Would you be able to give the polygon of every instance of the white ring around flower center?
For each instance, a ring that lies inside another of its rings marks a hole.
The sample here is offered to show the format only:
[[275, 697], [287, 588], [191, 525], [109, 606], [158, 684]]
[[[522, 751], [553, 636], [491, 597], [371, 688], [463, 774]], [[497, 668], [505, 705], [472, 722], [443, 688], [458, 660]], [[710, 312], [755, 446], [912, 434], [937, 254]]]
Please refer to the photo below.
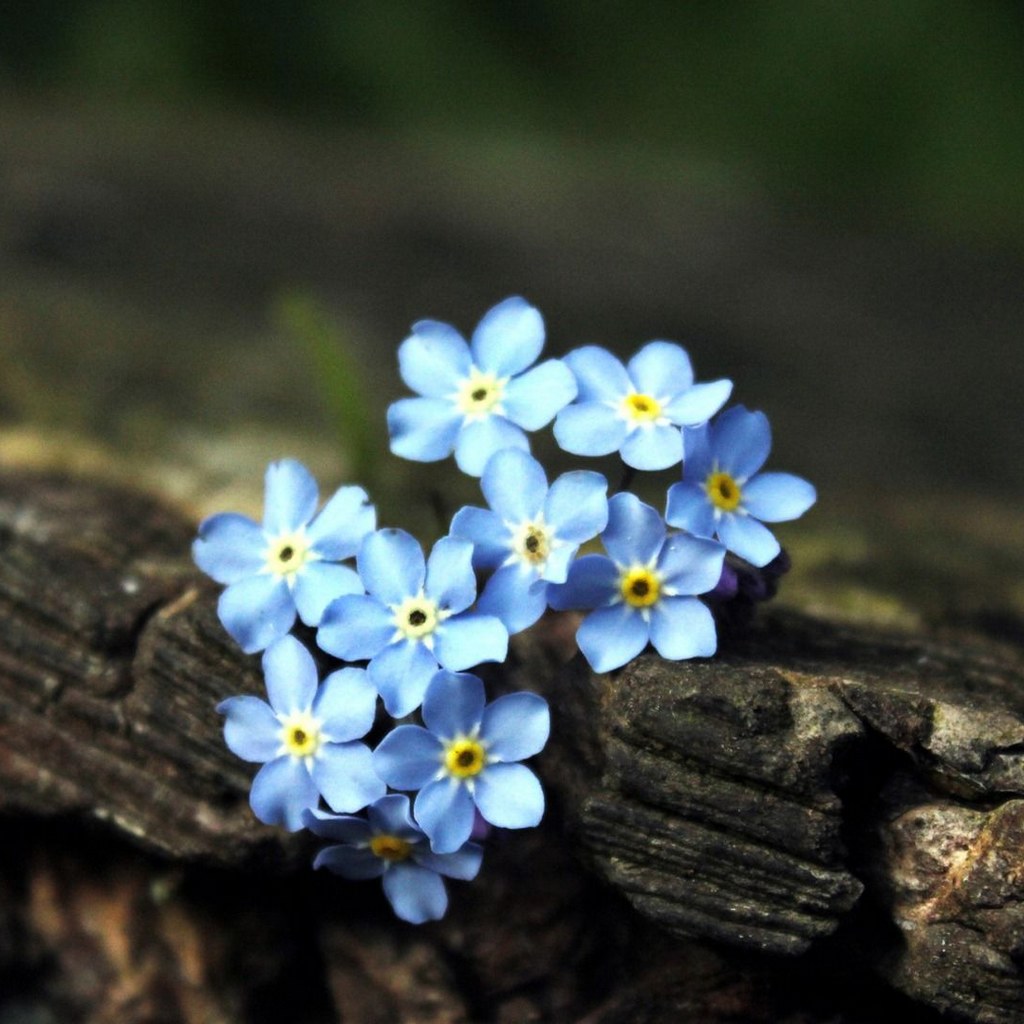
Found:
[[309, 562], [318, 560], [318, 556], [305, 533], [305, 529], [301, 527], [295, 531], [283, 533], [268, 539], [267, 546], [263, 553], [264, 557], [264, 572], [284, 578], [290, 585], [294, 583], [296, 577]]
[[511, 545], [513, 557], [527, 567], [542, 571], [549, 555], [558, 542], [541, 515], [532, 520], [527, 520], [511, 527], [512, 534]]
[[459, 381], [454, 398], [455, 404], [468, 421], [483, 420], [492, 413], [501, 414], [505, 411], [501, 404], [508, 381], [507, 377], [502, 378], [491, 372], [483, 372], [473, 365], [468, 376]]
[[400, 635], [408, 639], [427, 639], [447, 616], [438, 606], [436, 602], [422, 594], [409, 598], [393, 608], [393, 621]]
[[281, 742], [278, 755], [287, 754], [298, 759], [312, 758], [316, 756], [324, 740], [321, 733], [322, 721], [316, 718], [307, 710], [277, 716], [281, 724], [279, 735]]

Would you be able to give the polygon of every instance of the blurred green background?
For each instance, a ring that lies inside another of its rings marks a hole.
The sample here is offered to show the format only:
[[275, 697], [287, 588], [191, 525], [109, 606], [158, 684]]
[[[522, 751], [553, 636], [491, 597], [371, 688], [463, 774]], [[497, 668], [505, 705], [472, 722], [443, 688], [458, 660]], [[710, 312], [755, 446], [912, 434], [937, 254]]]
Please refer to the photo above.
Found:
[[[1024, 606], [1024, 421], [1024, 4], [1006, 1], [920, 0], [851, 4], [795, 0], [669, 3], [273, 2], [266, 0], [42, 0], [3, 7], [0, 25], [0, 460], [106, 474], [171, 496], [195, 515], [231, 508], [258, 513], [265, 463], [286, 454], [304, 459], [328, 488], [347, 479], [367, 484], [387, 521], [432, 540], [440, 531], [428, 496], [441, 491], [449, 510], [479, 498], [478, 485], [443, 465], [406, 464], [387, 455], [386, 404], [404, 394], [393, 353], [415, 319], [434, 316], [469, 332], [486, 309], [509, 294], [524, 294], [545, 313], [551, 356], [585, 343], [607, 344], [626, 356], [651, 337], [685, 343], [701, 378], [732, 377], [735, 400], [768, 412], [775, 431], [772, 467], [812, 478], [821, 500], [807, 520], [779, 531], [799, 558], [803, 606], [900, 612], [887, 596], [914, 587], [920, 603]], [[542, 430], [533, 444], [559, 470], [569, 465]], [[673, 473], [640, 484], [656, 501]]]
[[0, 44], [0, 82], [21, 89], [60, 89], [99, 96], [128, 95], [177, 104], [243, 105], [309, 121], [408, 132], [453, 132], [482, 144], [525, 136], [552, 146], [603, 150], [641, 174], [670, 174], [684, 162], [687, 174], [712, 188], [763, 188], [799, 206], [874, 213], [891, 211], [937, 230], [1020, 242], [1024, 224], [1024, 4], [1010, 0], [897, 0], [891, 3], [839, 4], [816, 0], [558, 3], [542, 0], [496, 3], [462, 0], [285, 3], [265, 0], [42, 0], [5, 6]]

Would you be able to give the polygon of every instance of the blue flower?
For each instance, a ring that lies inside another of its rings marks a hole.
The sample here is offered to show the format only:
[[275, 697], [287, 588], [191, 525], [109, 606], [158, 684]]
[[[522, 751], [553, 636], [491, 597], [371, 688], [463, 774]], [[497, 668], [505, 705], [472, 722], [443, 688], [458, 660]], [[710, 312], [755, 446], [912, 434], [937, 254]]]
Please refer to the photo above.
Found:
[[480, 483], [491, 510], [466, 506], [452, 520], [451, 534], [473, 541], [473, 566], [479, 570], [494, 570], [481, 595], [477, 610], [498, 616], [513, 634], [537, 622], [547, 607], [547, 583], [564, 583], [570, 563], [580, 544], [596, 536], [607, 525], [607, 481], [599, 473], [578, 471], [561, 475], [549, 489], [542, 465], [520, 449], [506, 449], [491, 456]]
[[566, 584], [549, 587], [549, 603], [556, 609], [595, 609], [582, 622], [576, 635], [580, 649], [594, 670], [601, 673], [620, 667], [641, 652], [649, 641], [664, 658], [674, 660], [714, 654], [717, 642], [715, 626], [710, 610], [694, 596], [714, 589], [721, 575], [725, 551], [720, 544], [679, 534], [667, 536], [665, 525], [657, 511], [624, 491], [609, 499], [609, 523], [601, 538], [608, 555], [586, 555], [572, 564]]
[[737, 405], [725, 411], [714, 423], [687, 432], [683, 481], [669, 488], [666, 521], [701, 537], [716, 537], [731, 551], [758, 568], [766, 565], [780, 553], [780, 543], [762, 522], [791, 521], [804, 513], [816, 501], [816, 489], [806, 480], [784, 472], [758, 473], [771, 449], [771, 430], [766, 416]]
[[341, 594], [363, 592], [355, 570], [337, 563], [354, 555], [362, 538], [375, 528], [375, 512], [361, 487], [341, 487], [317, 515], [318, 487], [312, 475], [297, 461], [286, 459], [268, 466], [265, 484], [265, 509], [262, 528], [246, 516], [234, 513], [217, 514], [201, 522], [192, 552], [196, 564], [217, 582], [228, 585], [218, 601], [218, 615], [225, 628], [247, 654], [259, 651], [290, 631], [298, 614], [306, 625], [317, 625], [327, 604]]
[[321, 794], [334, 811], [356, 812], [385, 794], [387, 788], [373, 770], [370, 748], [357, 740], [367, 734], [375, 719], [376, 691], [363, 669], [345, 668], [330, 674], [319, 687], [316, 666], [311, 655], [296, 638], [287, 635], [267, 648], [262, 659], [269, 704], [256, 696], [229, 697], [216, 708], [226, 716], [224, 735], [228, 748], [244, 760], [263, 763], [253, 782], [249, 800], [257, 818], [268, 825], [280, 825], [292, 831], [301, 829], [303, 811], [316, 805]]
[[691, 363], [685, 350], [671, 342], [653, 341], [645, 345], [625, 366], [605, 349], [591, 345], [569, 353], [564, 359], [577, 379], [578, 401], [559, 412], [553, 429], [556, 439], [565, 452], [594, 457], [618, 451], [626, 464], [640, 470], [658, 470], [677, 464], [684, 456], [680, 428], [704, 422], [724, 404], [732, 391], [732, 382], [726, 379], [695, 385]]
[[368, 820], [359, 817], [326, 815], [318, 812], [307, 812], [304, 823], [317, 835], [338, 842], [321, 850], [314, 860], [314, 868], [325, 867], [347, 879], [360, 880], [381, 877], [385, 895], [399, 918], [414, 924], [442, 918], [447, 908], [447, 895], [442, 876], [468, 881], [476, 877], [482, 861], [482, 847], [469, 841], [453, 852], [440, 854], [431, 851], [426, 835], [411, 818], [408, 796], [390, 793], [367, 808]]
[[447, 537], [437, 541], [427, 562], [417, 541], [403, 530], [387, 529], [371, 534], [362, 543], [357, 558], [357, 568], [368, 594], [339, 597], [324, 612], [316, 642], [322, 649], [346, 661], [371, 659], [368, 670], [389, 714], [397, 718], [412, 712], [421, 702], [429, 682], [440, 666], [457, 672], [487, 662], [505, 660], [509, 633], [497, 617], [468, 612], [476, 597], [476, 581], [471, 562], [473, 546], [468, 540]]
[[507, 446], [530, 450], [524, 430], [534, 431], [544, 426], [577, 394], [572, 372], [559, 360], [550, 360], [529, 369], [539, 356], [546, 335], [540, 313], [521, 298], [512, 296], [486, 312], [473, 334], [470, 346], [451, 325], [429, 320], [417, 322], [399, 350], [400, 373], [405, 383], [421, 397], [398, 400], [388, 410], [387, 418], [393, 453], [410, 460], [426, 462], [441, 460], [454, 451], [458, 467], [468, 475], [480, 476], [491, 454]]
[[544, 810], [544, 795], [537, 777], [517, 761], [540, 752], [547, 740], [550, 726], [548, 706], [542, 697], [526, 692], [504, 695], [485, 707], [484, 684], [474, 675], [439, 672], [432, 680], [424, 698], [422, 712], [426, 728], [414, 725], [400, 725], [385, 737], [374, 751], [374, 766], [380, 776], [394, 789], [419, 790], [413, 807], [416, 819], [438, 854], [457, 851], [470, 837], [474, 823], [474, 806], [489, 824], [512, 829], [538, 825]]

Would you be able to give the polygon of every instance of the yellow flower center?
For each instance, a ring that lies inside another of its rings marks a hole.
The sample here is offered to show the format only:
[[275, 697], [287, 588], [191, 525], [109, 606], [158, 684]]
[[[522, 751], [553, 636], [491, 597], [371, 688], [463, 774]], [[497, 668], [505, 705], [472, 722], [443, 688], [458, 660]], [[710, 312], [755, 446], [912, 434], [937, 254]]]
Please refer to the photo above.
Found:
[[390, 862], [398, 862], [406, 860], [411, 854], [412, 846], [409, 842], [396, 836], [388, 834], [379, 834], [373, 836], [370, 841], [370, 848], [373, 854], [380, 858]]
[[321, 745], [320, 722], [308, 712], [296, 712], [283, 718], [280, 734], [283, 752], [297, 758], [303, 758], [315, 756]]
[[643, 423], [654, 423], [661, 415], [661, 404], [651, 395], [640, 393], [632, 393], [623, 400], [623, 405], [627, 418]]
[[483, 746], [476, 740], [466, 737], [460, 737], [447, 743], [444, 755], [444, 763], [449, 774], [461, 779], [473, 777], [480, 773], [486, 764], [486, 754]]
[[317, 557], [313, 551], [304, 531], [300, 530], [293, 533], [282, 534], [270, 540], [264, 554], [265, 561], [264, 571], [274, 575], [285, 577], [290, 583], [307, 563]]
[[741, 488], [734, 478], [730, 474], [723, 471], [716, 471], [708, 475], [705, 484], [705, 489], [713, 505], [721, 511], [730, 512], [735, 510], [741, 502]]
[[456, 404], [464, 415], [470, 419], [482, 419], [494, 411], [502, 411], [498, 407], [503, 397], [507, 378], [499, 378], [493, 373], [483, 372], [473, 366], [468, 376], [459, 383], [456, 399]]
[[545, 562], [551, 550], [551, 541], [545, 528], [540, 522], [526, 522], [519, 526], [514, 535], [512, 545], [514, 551], [523, 559], [534, 566]]
[[641, 608], [649, 607], [659, 600], [661, 589], [660, 577], [651, 569], [644, 567], [634, 567], [622, 572], [620, 580], [620, 591], [625, 602], [634, 607]]
[[408, 599], [394, 608], [394, 622], [399, 632], [409, 639], [419, 639], [433, 633], [442, 617], [435, 602], [422, 595]]

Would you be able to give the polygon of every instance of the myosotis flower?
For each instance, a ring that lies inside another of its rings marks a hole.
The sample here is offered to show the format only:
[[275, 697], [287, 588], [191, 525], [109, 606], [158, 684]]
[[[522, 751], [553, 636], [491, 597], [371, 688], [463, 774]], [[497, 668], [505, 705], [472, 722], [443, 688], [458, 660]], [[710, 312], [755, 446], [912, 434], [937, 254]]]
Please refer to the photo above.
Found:
[[486, 706], [483, 683], [474, 675], [439, 672], [432, 680], [424, 698], [422, 713], [425, 726], [400, 725], [385, 737], [374, 752], [374, 765], [380, 777], [397, 790], [418, 790], [414, 806], [415, 817], [437, 853], [455, 852], [469, 839], [473, 827], [475, 806], [484, 820], [497, 827], [520, 828], [538, 825], [544, 810], [544, 795], [536, 776], [518, 761], [538, 753], [547, 741], [550, 725], [547, 703], [533, 693], [508, 693]]
[[341, 596], [325, 610], [316, 641], [322, 649], [347, 661], [370, 660], [368, 670], [389, 714], [399, 718], [418, 708], [431, 678], [440, 666], [457, 672], [485, 662], [505, 660], [509, 632], [497, 617], [469, 611], [476, 597], [476, 581], [472, 566], [472, 543], [453, 537], [439, 539], [426, 562], [418, 542], [405, 531], [386, 528], [365, 538], [357, 557], [358, 570], [368, 594]]
[[550, 488], [541, 464], [526, 452], [508, 448], [491, 457], [481, 479], [481, 486], [490, 508], [464, 507], [453, 517], [451, 534], [473, 541], [473, 566], [479, 570], [492, 570], [478, 603], [478, 611], [497, 615], [513, 634], [535, 623], [546, 609], [548, 584], [565, 582], [569, 565], [579, 546], [597, 535], [605, 527], [608, 517], [607, 482], [601, 474], [585, 471], [570, 472], [559, 477]]
[[771, 450], [771, 429], [765, 414], [738, 405], [723, 412], [714, 422], [686, 432], [686, 456], [682, 481], [669, 488], [666, 521], [701, 537], [717, 537], [728, 549], [758, 568], [767, 565], [781, 550], [778, 540], [763, 523], [792, 520], [803, 514], [816, 501], [816, 489], [807, 481], [791, 474], [778, 472], [758, 473]]
[[318, 688], [316, 666], [311, 655], [296, 638], [287, 635], [267, 648], [262, 660], [269, 703], [254, 696], [236, 696], [223, 701], [216, 709], [226, 716], [224, 732], [227, 745], [238, 757], [263, 764], [253, 782], [249, 800], [256, 816], [265, 823], [282, 826], [293, 831], [303, 827], [302, 811], [315, 806], [321, 795], [336, 812], [356, 812], [385, 794], [387, 788], [373, 770], [370, 749], [359, 741], [373, 725], [377, 692], [362, 669], [344, 668], [329, 675]]
[[402, 380], [421, 397], [398, 400], [388, 410], [387, 418], [392, 451], [403, 458], [427, 462], [443, 459], [454, 451], [458, 467], [468, 475], [480, 476], [490, 455], [503, 448], [530, 449], [525, 433], [543, 427], [577, 394], [574, 376], [562, 362], [552, 359], [533, 367], [545, 340], [544, 324], [539, 312], [522, 298], [512, 296], [488, 311], [475, 330], [469, 345], [451, 325], [430, 320], [418, 321], [398, 351]]
[[714, 654], [718, 642], [711, 611], [695, 596], [714, 589], [721, 575], [725, 551], [720, 544], [679, 534], [669, 536], [658, 512], [629, 493], [618, 493], [609, 500], [609, 523], [601, 538], [608, 555], [585, 555], [572, 564], [566, 584], [549, 587], [549, 603], [556, 609], [593, 609], [576, 632], [579, 647], [595, 671], [604, 672], [620, 667], [643, 651], [649, 641], [664, 658], [675, 660]]
[[476, 878], [482, 859], [482, 847], [469, 841], [453, 852], [442, 854], [432, 852], [426, 835], [411, 817], [408, 797], [403, 794], [389, 794], [369, 806], [365, 817], [327, 815], [321, 812], [306, 812], [305, 822], [314, 834], [336, 842], [317, 853], [313, 868], [324, 867], [348, 879], [359, 880], [381, 877], [385, 895], [399, 918], [415, 924], [440, 919], [446, 911], [448, 899], [442, 876], [462, 880]]
[[642, 348], [625, 366], [603, 347], [587, 346], [569, 353], [564, 359], [578, 381], [578, 401], [559, 412], [554, 427], [555, 438], [565, 451], [584, 456], [602, 456], [618, 451], [626, 464], [638, 470], [660, 470], [676, 464], [684, 457], [680, 428], [704, 422], [722, 407], [732, 391], [732, 382], [726, 379], [696, 385], [688, 354], [679, 345], [665, 341], [651, 341]]
[[318, 487], [309, 471], [295, 460], [287, 459], [272, 463], [266, 471], [263, 525], [237, 513], [219, 513], [201, 522], [192, 555], [200, 568], [218, 582], [227, 585], [218, 602], [218, 615], [225, 628], [247, 654], [257, 652], [290, 631], [298, 614], [306, 625], [316, 626], [327, 604], [341, 594], [363, 592], [354, 569], [338, 563], [355, 555], [362, 538], [375, 528], [375, 512], [362, 488], [351, 486], [340, 488], [317, 515]]

